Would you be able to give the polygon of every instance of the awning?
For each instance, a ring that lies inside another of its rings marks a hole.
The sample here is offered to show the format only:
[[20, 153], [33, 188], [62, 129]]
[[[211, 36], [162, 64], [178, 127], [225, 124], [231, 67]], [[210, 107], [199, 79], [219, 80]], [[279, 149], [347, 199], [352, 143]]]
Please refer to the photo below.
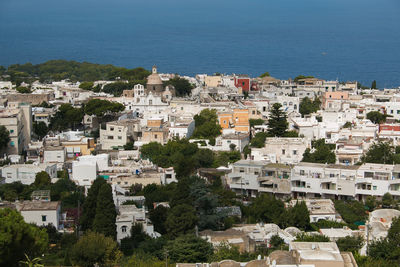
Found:
[[274, 183], [271, 181], [265, 181], [261, 183], [264, 185], [271, 185]]

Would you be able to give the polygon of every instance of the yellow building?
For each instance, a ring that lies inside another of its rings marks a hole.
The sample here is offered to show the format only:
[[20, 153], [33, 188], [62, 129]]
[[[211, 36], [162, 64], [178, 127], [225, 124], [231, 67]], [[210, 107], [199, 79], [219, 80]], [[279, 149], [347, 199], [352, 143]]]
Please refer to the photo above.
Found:
[[206, 76], [205, 79], [205, 86], [208, 87], [217, 87], [221, 85], [221, 76]]

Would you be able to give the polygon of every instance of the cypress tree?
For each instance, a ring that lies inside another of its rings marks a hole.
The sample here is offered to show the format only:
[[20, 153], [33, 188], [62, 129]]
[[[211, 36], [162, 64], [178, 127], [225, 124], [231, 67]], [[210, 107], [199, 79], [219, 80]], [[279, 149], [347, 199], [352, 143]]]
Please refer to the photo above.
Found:
[[97, 202], [97, 198], [99, 191], [100, 187], [105, 184], [106, 184], [105, 180], [101, 178], [97, 178], [93, 183], [88, 192], [88, 194], [82, 207], [83, 209], [82, 215], [80, 220], [81, 228], [84, 231], [91, 229], [93, 225], [93, 221], [95, 217], [96, 211]]
[[371, 87], [371, 89], [377, 89], [377, 85], [376, 80], [373, 80]]
[[113, 199], [112, 193], [112, 189], [110, 185], [105, 183], [100, 188], [97, 198], [97, 202], [94, 220], [93, 223], [93, 231], [104, 234], [106, 236], [116, 238], [116, 229], [115, 222], [117, 214], [116, 212], [115, 205]]

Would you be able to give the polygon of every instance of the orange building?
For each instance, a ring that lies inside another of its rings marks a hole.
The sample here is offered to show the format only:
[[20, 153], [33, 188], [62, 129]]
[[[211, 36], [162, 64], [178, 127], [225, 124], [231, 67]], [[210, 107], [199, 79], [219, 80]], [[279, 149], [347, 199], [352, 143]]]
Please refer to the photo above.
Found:
[[336, 92], [327, 92], [323, 93], [322, 100], [322, 104], [324, 109], [326, 109], [332, 107], [335, 103], [335, 102], [343, 100], [348, 100], [349, 96], [349, 93], [347, 92], [343, 92], [340, 91]]
[[220, 125], [222, 129], [230, 129], [234, 128], [236, 132], [244, 132], [248, 133], [250, 129], [249, 120], [249, 110], [247, 109], [234, 109], [233, 111], [227, 112], [222, 112], [218, 113], [218, 120]]

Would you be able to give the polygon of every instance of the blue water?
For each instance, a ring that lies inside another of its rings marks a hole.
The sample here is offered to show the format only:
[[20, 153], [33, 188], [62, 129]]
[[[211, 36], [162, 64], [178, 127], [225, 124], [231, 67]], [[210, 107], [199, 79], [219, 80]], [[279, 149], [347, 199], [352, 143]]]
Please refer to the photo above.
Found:
[[312, 75], [327, 79], [358, 80], [368, 85], [376, 78], [379, 87], [400, 86], [400, 0], [201, 0], [0, 0], [0, 65], [29, 62], [38, 63], [53, 59], [63, 59], [113, 64], [126, 67], [142, 66], [149, 69], [154, 64], [158, 65], [160, 71], [191, 75], [198, 73], [245, 73], [256, 76], [268, 70], [274, 77], [284, 79], [301, 74]]

